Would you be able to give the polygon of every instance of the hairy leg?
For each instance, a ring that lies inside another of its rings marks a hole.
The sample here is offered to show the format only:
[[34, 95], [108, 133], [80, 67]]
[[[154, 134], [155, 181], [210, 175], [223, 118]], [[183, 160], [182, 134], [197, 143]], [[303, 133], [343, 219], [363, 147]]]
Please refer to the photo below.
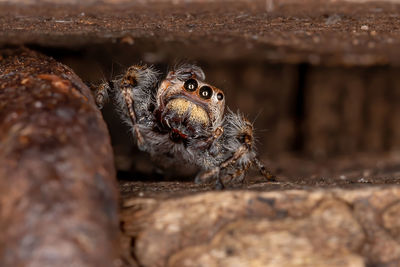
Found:
[[258, 158], [256, 154], [254, 145], [253, 126], [242, 114], [229, 111], [224, 120], [222, 138], [216, 140], [221, 142], [225, 150], [225, 154], [231, 155], [227, 158], [226, 158], [217, 166], [209, 170], [199, 173], [196, 178], [196, 182], [206, 182], [213, 178], [218, 179], [216, 183], [220, 183], [222, 177], [220, 176], [226, 175], [230, 180], [243, 182], [246, 171], [252, 166], [255, 166], [268, 181], [272, 181], [276, 178], [269, 173]]
[[134, 130], [135, 135], [137, 139], [137, 142], [139, 147], [143, 145], [144, 144], [144, 140], [139, 130], [137, 123], [136, 114], [134, 108], [134, 101], [130, 93], [130, 89], [129, 89], [125, 87], [121, 88], [121, 92], [123, 96], [131, 123]]
[[91, 87], [95, 90], [95, 102], [99, 109], [102, 109], [107, 102], [109, 98], [109, 92], [111, 91], [111, 87], [109, 82], [105, 82], [96, 87], [94, 86]]
[[259, 171], [267, 180], [268, 181], [276, 181], [276, 177], [267, 170], [263, 164], [259, 159], [258, 157], [255, 157], [252, 163], [257, 167]]
[[253, 160], [240, 165], [236, 165], [236, 162], [242, 158], [248, 156], [246, 155], [249, 151], [244, 144], [229, 158], [223, 162], [217, 167], [211, 169], [200, 173], [196, 176], [195, 181], [197, 183], [202, 183], [210, 181], [212, 179], [216, 179], [216, 183], [215, 185], [216, 189], [223, 189], [224, 187], [223, 180], [221, 176], [222, 172], [229, 171], [228, 180], [242, 183], [244, 181], [245, 173], [252, 165], [257, 167], [261, 174], [269, 181], [276, 181], [276, 177], [269, 172], [258, 158], [259, 157], [254, 157]]
[[151, 68], [146, 66], [132, 65], [134, 66], [129, 67], [122, 77], [113, 81], [113, 86], [112, 91], [114, 94], [116, 105], [120, 115], [124, 120], [132, 129], [137, 141], [138, 146], [142, 147], [145, 141], [139, 129], [138, 121], [138, 117], [148, 116], [150, 112], [149, 107], [152, 103], [152, 97], [154, 98], [153, 93], [155, 89], [154, 87], [157, 81], [157, 77], [158, 73]]
[[[221, 172], [235, 164], [240, 157], [241, 157], [248, 151], [245, 145], [243, 145], [230, 157], [224, 161], [218, 166], [206, 171], [204, 171], [200, 173], [196, 176], [195, 181], [197, 183], [202, 183], [207, 182], [212, 179], [216, 179], [217, 186], [223, 185], [220, 175]], [[232, 180], [233, 179], [237, 176], [232, 176]], [[243, 173], [242, 171], [240, 174]]]

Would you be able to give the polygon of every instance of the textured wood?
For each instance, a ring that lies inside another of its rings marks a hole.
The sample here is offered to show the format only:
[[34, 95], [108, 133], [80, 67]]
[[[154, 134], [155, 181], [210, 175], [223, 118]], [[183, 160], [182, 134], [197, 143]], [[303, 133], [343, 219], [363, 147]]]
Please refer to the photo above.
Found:
[[117, 207], [117, 195], [112, 152], [105, 123], [95, 105], [89, 90], [69, 68], [43, 55], [23, 49], [0, 51], [0, 227], [0, 263], [1, 267], [30, 266], [103, 266], [113, 266], [117, 253], [118, 222]]
[[209, 192], [178, 198], [163, 199], [157, 198], [133, 198], [125, 200], [122, 216], [124, 234], [134, 239], [132, 250], [134, 258], [138, 260], [140, 266], [325, 266], [398, 266], [400, 262], [400, 245], [398, 217], [400, 213], [400, 186], [367, 188], [354, 190], [345, 190], [341, 189], [308, 191], [298, 190], [275, 192], [253, 192], [249, 191]]
[[219, 61], [225, 59], [250, 59], [261, 62], [266, 60], [279, 63], [298, 63], [371, 66], [377, 64], [391, 64], [400, 65], [398, 16], [400, 5], [385, 1], [378, 1], [365, 3], [342, 1], [299, 0], [207, 1], [187, 1], [179, 0], [157, 1], [121, 1], [117, 0], [105, 1], [90, 0], [86, 1], [60, 0], [57, 4], [41, 1], [0, 1], [0, 44], [33, 44], [49, 47], [79, 47], [114, 42], [134, 46], [133, 53], [144, 51], [162, 51], [161, 57], [173, 54], [182, 58], [190, 58]]

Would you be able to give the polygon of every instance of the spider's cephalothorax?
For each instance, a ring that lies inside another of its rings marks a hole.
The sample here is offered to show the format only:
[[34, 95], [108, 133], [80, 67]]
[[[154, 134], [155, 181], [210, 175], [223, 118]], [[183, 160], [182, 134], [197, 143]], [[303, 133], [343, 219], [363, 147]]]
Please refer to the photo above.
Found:
[[167, 158], [197, 165], [201, 170], [196, 178], [196, 182], [204, 182], [214, 178], [218, 187], [223, 187], [222, 180], [230, 180], [243, 181], [246, 170], [252, 165], [258, 168], [267, 179], [274, 179], [258, 159], [254, 148], [253, 125], [241, 114], [228, 110], [224, 116], [225, 100], [223, 92], [219, 89], [204, 82], [205, 76], [201, 68], [193, 65], [183, 65], [168, 73], [164, 80], [159, 81], [158, 72], [150, 67], [142, 66], [131, 66], [123, 76], [109, 83], [105, 83], [99, 86], [96, 93], [97, 104], [102, 107], [110, 91], [114, 97], [116, 107], [123, 120], [129, 125], [140, 149], [149, 153], [154, 158]]

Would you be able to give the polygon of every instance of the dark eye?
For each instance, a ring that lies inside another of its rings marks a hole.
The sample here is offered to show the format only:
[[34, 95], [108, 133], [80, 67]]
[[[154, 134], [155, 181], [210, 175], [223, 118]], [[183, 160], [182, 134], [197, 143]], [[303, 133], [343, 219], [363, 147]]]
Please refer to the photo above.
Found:
[[224, 97], [222, 93], [218, 93], [217, 95], [217, 99], [220, 101], [223, 100]]
[[198, 86], [198, 84], [196, 80], [194, 79], [191, 79], [187, 80], [184, 84], [184, 88], [188, 91], [192, 92], [196, 90]]
[[212, 95], [213, 91], [212, 90], [209, 86], [203, 86], [202, 88], [201, 86], [199, 93], [202, 98], [206, 99], [210, 99]]

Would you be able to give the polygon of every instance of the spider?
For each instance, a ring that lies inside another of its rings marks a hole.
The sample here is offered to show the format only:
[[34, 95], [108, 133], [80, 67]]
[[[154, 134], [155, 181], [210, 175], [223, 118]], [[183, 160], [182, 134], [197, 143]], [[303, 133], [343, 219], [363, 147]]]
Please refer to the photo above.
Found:
[[223, 181], [243, 182], [246, 172], [251, 166], [255, 166], [268, 181], [276, 178], [268, 172], [257, 156], [255, 149], [253, 127], [252, 123], [239, 112], [233, 112], [229, 109], [224, 115], [225, 103], [225, 96], [221, 90], [205, 82], [205, 75], [202, 69], [195, 65], [186, 64], [178, 67], [168, 73], [163, 80], [159, 80], [159, 72], [153, 68], [145, 65], [134, 65], [128, 68], [125, 74], [110, 82], [101, 84], [96, 91], [95, 97], [97, 105], [101, 108], [107, 100], [110, 92], [113, 96], [114, 104], [121, 118], [130, 128], [140, 150], [150, 153], [151, 157], [165, 161], [172, 160], [196, 165], [200, 170], [195, 179], [198, 184], [215, 180], [215, 186], [221, 190], [224, 186]]

